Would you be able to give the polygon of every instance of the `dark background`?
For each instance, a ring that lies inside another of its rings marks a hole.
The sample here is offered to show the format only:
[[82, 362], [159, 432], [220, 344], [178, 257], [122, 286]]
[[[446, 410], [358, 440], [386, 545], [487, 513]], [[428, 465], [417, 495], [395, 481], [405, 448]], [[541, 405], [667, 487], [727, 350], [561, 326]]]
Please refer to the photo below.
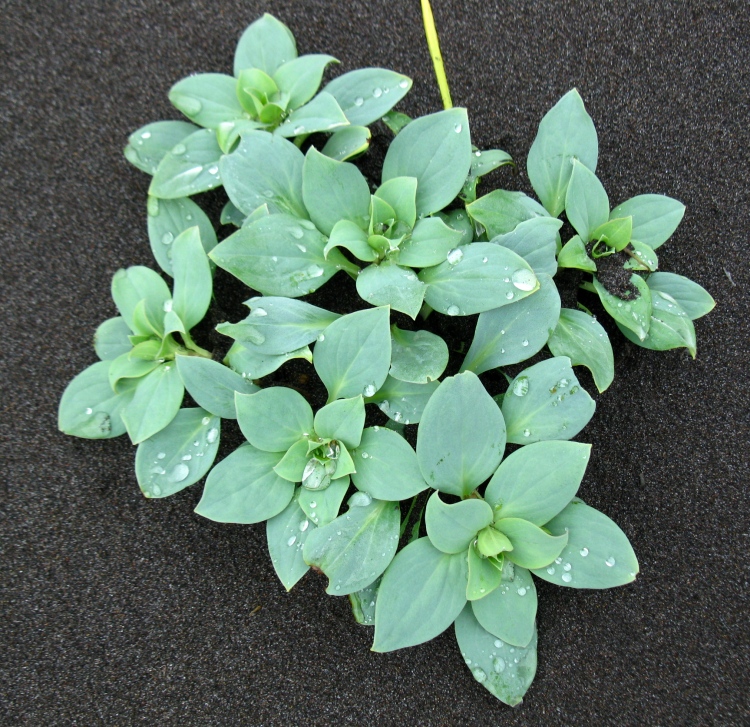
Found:
[[[296, 33], [300, 52], [328, 52], [342, 60], [342, 70], [378, 64], [412, 75], [415, 87], [400, 108], [415, 116], [441, 108], [423, 35], [418, 0], [238, 2], [0, 1], [0, 159], [2, 283], [0, 287], [2, 440], [0, 718], [6, 725], [480, 725], [750, 725], [748, 594], [748, 316], [750, 10], [745, 2], [521, 2], [434, 0], [454, 102], [469, 108], [475, 144], [510, 151], [522, 168], [540, 118], [573, 85], [578, 87], [600, 132], [600, 175], [614, 204], [642, 192], [668, 193], [688, 205], [684, 223], [659, 253], [662, 268], [690, 276], [706, 287], [718, 302], [715, 312], [697, 322], [699, 353], [695, 362], [683, 351], [655, 353], [618, 343], [617, 376], [580, 439], [595, 445], [581, 495], [620, 524], [640, 556], [641, 574], [634, 585], [601, 593], [540, 586], [538, 675], [520, 709], [505, 708], [471, 678], [449, 632], [428, 644], [385, 655], [369, 653], [371, 631], [352, 622], [347, 600], [324, 596], [325, 579], [309, 575], [288, 595], [277, 580], [266, 551], [264, 527], [218, 525], [193, 515], [200, 484], [166, 500], [146, 501], [132, 474], [134, 451], [126, 439], [92, 442], [66, 437], [56, 430], [57, 401], [70, 378], [95, 360], [90, 338], [100, 320], [115, 314], [108, 287], [117, 267], [151, 262], [146, 231], [146, 176], [129, 166], [120, 153], [129, 133], [151, 120], [178, 117], [165, 98], [171, 84], [193, 71], [229, 71], [238, 34], [263, 11], [271, 10]], [[502, 171], [485, 187], [528, 188], [527, 179]]]

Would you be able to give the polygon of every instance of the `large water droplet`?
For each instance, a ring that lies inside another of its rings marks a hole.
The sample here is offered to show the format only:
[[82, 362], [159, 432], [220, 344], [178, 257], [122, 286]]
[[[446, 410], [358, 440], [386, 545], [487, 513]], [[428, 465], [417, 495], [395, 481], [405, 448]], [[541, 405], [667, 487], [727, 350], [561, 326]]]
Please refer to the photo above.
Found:
[[463, 256], [463, 251], [459, 248], [454, 248], [447, 253], [447, 260], [449, 264], [454, 265], [458, 264], [462, 260]]
[[609, 557], [605, 562], [607, 566], [612, 567], [615, 565], [615, 561], [614, 557]]
[[371, 504], [372, 498], [369, 494], [365, 492], [360, 491], [354, 493], [350, 498], [348, 502], [350, 507], [358, 507], [367, 506]]
[[398, 83], [399, 87], [403, 89], [408, 88], [409, 84], [409, 81], [405, 79], [401, 81]]
[[512, 273], [511, 278], [514, 286], [520, 290], [525, 291], [532, 291], [537, 284], [537, 279], [533, 272], [526, 269], [518, 269]]
[[364, 387], [363, 391], [363, 395], [366, 397], [372, 397], [376, 392], [376, 388], [374, 384], [369, 384]]
[[382, 96], [383, 92], [382, 88], [378, 87], [377, 86], [374, 90], [373, 88], [372, 94], [374, 98], [378, 98]]
[[521, 587], [517, 589], [517, 594], [522, 597], [526, 595], [527, 591], [528, 590], [524, 587]]
[[519, 376], [513, 383], [512, 390], [514, 394], [520, 397], [524, 396], [528, 393], [529, 389], [529, 378], [526, 376]]
[[477, 681], [481, 683], [485, 682], [487, 679], [487, 675], [483, 669], [477, 667], [472, 670], [472, 674]]
[[169, 299], [163, 302], [163, 310], [164, 312], [168, 312], [172, 311], [173, 307], [173, 303], [172, 299]]
[[505, 669], [506, 665], [505, 661], [500, 657], [496, 657], [493, 662], [493, 668], [495, 672], [500, 673]]
[[564, 572], [561, 577], [564, 582], [571, 582], [572, 578], [572, 576], [570, 573]]
[[354, 105], [358, 107], [362, 106], [364, 102], [364, 98], [362, 97], [356, 97], [354, 100]]
[[294, 545], [294, 544], [296, 541], [296, 536], [294, 535], [287, 540], [287, 545], [290, 546]]
[[180, 482], [184, 480], [188, 477], [190, 471], [188, 465], [182, 463], [178, 463], [173, 469], [169, 477], [170, 481], [175, 482]]
[[446, 309], [446, 314], [450, 316], [455, 316], [459, 315], [460, 311], [460, 309], [455, 305], [451, 305]]
[[174, 235], [172, 232], [168, 231], [163, 233], [161, 240], [162, 244], [167, 245], [171, 244], [172, 243], [174, 239]]
[[217, 428], [213, 428], [208, 431], [206, 437], [206, 441], [210, 444], [214, 443], [218, 436], [219, 432]]
[[264, 317], [268, 315], [267, 311], [263, 308], [257, 307], [251, 311], [250, 316], [253, 317]]

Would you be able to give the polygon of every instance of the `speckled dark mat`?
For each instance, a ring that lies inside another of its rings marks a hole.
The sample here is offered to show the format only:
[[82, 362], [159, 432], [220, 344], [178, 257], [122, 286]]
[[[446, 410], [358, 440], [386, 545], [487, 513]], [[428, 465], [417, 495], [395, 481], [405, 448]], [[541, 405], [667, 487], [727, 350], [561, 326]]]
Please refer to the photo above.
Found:
[[[56, 432], [56, 402], [69, 379], [95, 359], [89, 341], [98, 322], [115, 311], [109, 297], [110, 276], [120, 266], [151, 263], [145, 228], [146, 177], [126, 164], [120, 152], [129, 132], [151, 120], [175, 116], [165, 97], [171, 83], [193, 71], [228, 71], [238, 33], [262, 11], [271, 10], [292, 27], [302, 52], [328, 52], [343, 60], [343, 68], [380, 64], [411, 74], [416, 86], [402, 107], [414, 115], [440, 108], [416, 0], [238, 2], [2, 0], [0, 4], [0, 189], [2, 193], [1, 371], [2, 497], [0, 628], [0, 719], [3, 725], [558, 725], [749, 725], [748, 517], [748, 411], [750, 407], [748, 312], [750, 217], [750, 11], [744, 2], [434, 2], [456, 104], [469, 105], [475, 142], [507, 149], [522, 163], [542, 114], [571, 86], [578, 86], [597, 125], [601, 147], [599, 173], [614, 202], [644, 191], [667, 193], [687, 203], [687, 215], [673, 241], [659, 251], [663, 267], [699, 280], [717, 299], [717, 311], [698, 322], [699, 354], [695, 362], [682, 352], [652, 353], [618, 343], [617, 377], [580, 439], [595, 444], [581, 496], [619, 522], [639, 553], [642, 574], [633, 586], [601, 593], [540, 587], [538, 676], [520, 709], [505, 708], [475, 683], [459, 656], [451, 631], [423, 646], [385, 655], [369, 653], [370, 631], [353, 623], [346, 600], [324, 596], [324, 579], [308, 575], [290, 595], [279, 585], [266, 552], [264, 527], [219, 526], [193, 515], [200, 485], [167, 500], [148, 502], [139, 493], [132, 471], [134, 450], [125, 439], [88, 443]], [[492, 183], [527, 186], [503, 171]]]

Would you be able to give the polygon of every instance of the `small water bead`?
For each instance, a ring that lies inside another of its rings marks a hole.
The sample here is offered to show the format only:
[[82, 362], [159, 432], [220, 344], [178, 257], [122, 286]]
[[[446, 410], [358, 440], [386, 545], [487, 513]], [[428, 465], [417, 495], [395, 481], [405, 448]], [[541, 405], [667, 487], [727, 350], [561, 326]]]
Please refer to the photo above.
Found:
[[460, 311], [460, 309], [455, 305], [451, 305], [446, 309], [446, 314], [450, 316], [455, 316], [459, 315]]
[[529, 390], [529, 378], [526, 376], [519, 376], [513, 383], [512, 390], [514, 395], [521, 397], [525, 396]]
[[527, 347], [529, 345], [529, 341], [526, 339], [525, 338], [522, 342], [522, 346]]
[[483, 669], [478, 667], [474, 669], [473, 668], [472, 673], [474, 677], [478, 682], [483, 683], [487, 680], [487, 675]]
[[214, 443], [217, 439], [219, 433], [217, 428], [213, 428], [208, 431], [206, 437], [206, 441], [210, 444]]
[[192, 460], [192, 455], [188, 454], [187, 454], [180, 458], [184, 461], [188, 461]]
[[496, 657], [493, 661], [493, 668], [495, 672], [500, 673], [504, 671], [506, 666], [505, 660], [500, 657]]
[[182, 143], [178, 143], [177, 145], [172, 148], [171, 153], [178, 156], [183, 155], [187, 151], [187, 147]]
[[304, 520], [300, 522], [299, 529], [299, 530], [303, 532], [307, 530], [309, 526], [309, 522], [306, 518]]
[[93, 409], [89, 407], [90, 408], [86, 408], [85, 413], [86, 415], [90, 415], [93, 413]]
[[369, 384], [364, 387], [363, 391], [363, 395], [366, 397], [371, 397], [375, 394], [377, 389], [376, 388], [374, 384]]
[[161, 452], [157, 454], [157, 459], [164, 459], [166, 455], [164, 452]]
[[311, 221], [307, 220], [299, 220], [299, 225], [309, 230], [314, 230], [315, 226]]
[[184, 480], [188, 477], [190, 470], [188, 465], [180, 463], [181, 464], [176, 465], [172, 471], [169, 478], [173, 482], [180, 482]]
[[554, 574], [556, 569], [552, 566], [551, 566], [546, 569], [546, 570], [548, 574], [552, 575]]
[[159, 216], [159, 202], [158, 198], [154, 197], [149, 197], [147, 204], [147, 211], [150, 216]]
[[144, 132], [141, 136], [141, 138], [145, 140], [150, 138], [151, 137], [151, 133], [149, 132]]
[[309, 503], [309, 507], [313, 509], [317, 507], [317, 503], [314, 501], [312, 501]]
[[478, 150], [474, 153], [476, 157], [480, 157], [482, 153], [482, 152]]
[[211, 175], [217, 175], [219, 171], [219, 170], [218, 166], [214, 165], [209, 168], [208, 171]]
[[589, 552], [588, 548], [584, 547], [580, 550], [580, 553], [581, 557], [587, 557], [589, 553]]
[[459, 248], [454, 248], [447, 253], [446, 259], [450, 265], [456, 265], [462, 260], [463, 256], [463, 251]]
[[210, 418], [209, 416], [206, 416], [202, 418], [201, 422], [203, 426], [205, 426], [209, 424], [211, 419]]
[[172, 311], [173, 307], [173, 303], [172, 299], [167, 299], [163, 304], [163, 310], [164, 312], [168, 312]]
[[274, 262], [274, 263], [278, 262], [278, 257], [276, 256], [272, 256], [272, 262]]
[[377, 86], [374, 90], [373, 88], [372, 94], [374, 98], [378, 98], [382, 96], [383, 92], [382, 88], [378, 87]]
[[561, 577], [563, 581], [567, 583], [571, 582], [572, 578], [572, 576], [570, 573], [564, 572]]
[[250, 314], [251, 317], [264, 317], [268, 315], [267, 311], [263, 308], [257, 307], [252, 310]]
[[303, 125], [299, 125], [294, 128], [294, 134], [297, 135], [301, 134], [305, 132], [305, 128]]
[[518, 269], [512, 273], [511, 279], [515, 287], [522, 291], [532, 291], [537, 284], [537, 279], [533, 272], [526, 269]]
[[506, 299], [511, 300], [514, 298], [514, 294], [512, 291], [508, 291], [505, 295]]
[[409, 81], [405, 79], [401, 81], [398, 84], [400, 88], [404, 89], [408, 88], [409, 84]]
[[454, 131], [457, 133], [461, 133], [463, 129], [462, 124], [458, 123], [454, 125]]
[[502, 648], [504, 643], [504, 642], [498, 639], [497, 638], [494, 642], [494, 646], [497, 648]]
[[201, 443], [197, 440], [196, 439], [193, 443], [193, 446], [198, 447], [200, 444]]
[[566, 572], [571, 570], [572, 566], [570, 563], [565, 563], [563, 566], [563, 570], [566, 571]]
[[609, 557], [605, 562], [608, 567], [612, 567], [615, 565], [615, 561], [614, 557]]
[[172, 243], [174, 239], [174, 235], [172, 232], [168, 231], [162, 234], [161, 240], [162, 244], [167, 245], [171, 244]]
[[296, 227], [290, 229], [290, 233], [293, 237], [297, 239], [301, 239], [304, 235], [304, 231], [300, 228]]
[[[307, 252], [307, 247], [301, 244], [296, 244], [296, 247], [303, 253]], [[293, 232], [292, 234], [294, 234]], [[301, 235], [300, 236], [301, 238]]]
[[524, 429], [523, 432], [523, 436], [526, 437], [530, 437], [531, 433], [529, 429]]
[[488, 258], [487, 257], [483, 257], [482, 261], [483, 263], [487, 263], [488, 262]]
[[291, 547], [296, 541], [296, 535], [292, 535], [287, 541], [287, 545]]
[[522, 597], [526, 595], [527, 591], [528, 590], [524, 587], [521, 587], [517, 589], [517, 594]]

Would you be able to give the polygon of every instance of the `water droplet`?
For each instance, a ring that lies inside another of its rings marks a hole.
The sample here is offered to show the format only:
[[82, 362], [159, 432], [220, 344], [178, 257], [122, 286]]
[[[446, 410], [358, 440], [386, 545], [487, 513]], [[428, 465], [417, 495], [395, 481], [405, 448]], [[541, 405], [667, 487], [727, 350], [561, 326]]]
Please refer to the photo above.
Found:
[[566, 571], [566, 572], [571, 570], [572, 566], [570, 563], [565, 563], [563, 566], [563, 570]]
[[299, 125], [294, 128], [294, 134], [297, 135], [301, 134], [305, 132], [305, 128], [303, 125]]
[[459, 248], [454, 248], [447, 253], [447, 260], [450, 265], [456, 265], [462, 260], [463, 256], [463, 251]]
[[525, 291], [530, 291], [534, 289], [537, 284], [537, 279], [533, 272], [526, 269], [518, 269], [512, 273], [511, 278], [514, 286], [520, 290]]
[[[295, 238], [297, 239], [301, 239], [304, 235], [304, 231], [300, 228], [298, 227], [294, 227], [289, 230], [291, 235]], [[303, 252], [306, 250], [302, 250]]]
[[159, 452], [157, 455], [157, 459], [164, 459], [166, 455], [164, 452]]
[[487, 263], [488, 262], [488, 258], [487, 257], [483, 257], [482, 261], [483, 263]]
[[375, 394], [377, 389], [376, 388], [374, 384], [369, 384], [364, 387], [363, 391], [363, 395], [366, 397], [371, 397]]
[[144, 132], [141, 136], [141, 138], [145, 140], [150, 138], [151, 137], [151, 133], [149, 132]]
[[325, 336], [322, 332], [317, 338], [318, 343], [319, 342], [321, 342], [325, 341]]
[[514, 298], [514, 294], [512, 291], [508, 291], [505, 295], [506, 299], [511, 300]]
[[201, 422], [203, 426], [204, 426], [208, 425], [210, 421], [210, 417], [208, 416], [206, 416], [202, 418]]
[[159, 496], [161, 493], [161, 488], [158, 484], [154, 483], [153, 485], [152, 483], [152, 494], [155, 496]]
[[93, 409], [89, 407], [88, 409], [87, 407], [85, 411], [86, 415], [90, 415], [93, 413]]
[[296, 536], [294, 535], [287, 540], [287, 545], [290, 546], [294, 545], [294, 544], [296, 541]]
[[172, 311], [173, 307], [173, 303], [172, 299], [169, 299], [163, 302], [163, 310], [164, 312], [168, 312]]
[[609, 557], [605, 562], [607, 566], [612, 567], [615, 565], [615, 561], [614, 557]]
[[522, 597], [526, 595], [527, 590], [525, 587], [521, 587], [517, 589], [517, 594]]
[[566, 572], [564, 573], [563, 573], [561, 577], [563, 582], [571, 582], [572, 578], [571, 574]]
[[188, 477], [190, 470], [188, 465], [180, 463], [175, 466], [171, 473], [169, 477], [170, 481], [175, 482], [180, 482], [184, 480]]
[[174, 235], [172, 232], [168, 231], [162, 235], [161, 240], [162, 244], [167, 245], [168, 245], [172, 243], [174, 239]]
[[529, 341], [526, 339], [525, 338], [522, 342], [522, 346], [527, 347], [529, 345]]
[[309, 521], [305, 518], [300, 524], [299, 526], [299, 530], [303, 532], [307, 530], [309, 526]]
[[317, 503], [315, 501], [311, 501], [309, 504], [310, 508], [314, 509], [315, 508], [317, 507]]
[[158, 198], [154, 197], [149, 197], [147, 204], [147, 211], [150, 216], [159, 216], [159, 202]]
[[523, 436], [526, 437], [530, 437], [531, 432], [530, 431], [529, 429], [524, 429], [523, 432]]
[[459, 315], [460, 311], [460, 309], [455, 305], [451, 305], [446, 309], [446, 314], [450, 316], [455, 316]]
[[264, 317], [268, 315], [267, 311], [263, 308], [257, 307], [251, 311], [250, 316], [255, 317]]
[[494, 642], [494, 646], [497, 648], [501, 648], [503, 647], [503, 643], [501, 640], [497, 639]]
[[171, 151], [172, 155], [177, 155], [179, 156], [184, 154], [187, 150], [186, 146], [182, 143], [178, 143]]
[[217, 439], [219, 432], [217, 428], [213, 428], [208, 431], [206, 437], [206, 441], [210, 444], [214, 443]]
[[219, 170], [218, 166], [214, 165], [209, 168], [208, 171], [211, 175], [217, 175], [219, 171]]
[[505, 669], [506, 665], [505, 661], [500, 657], [496, 657], [493, 662], [493, 668], [495, 672], [500, 673]]
[[372, 497], [368, 493], [359, 491], [354, 493], [349, 499], [348, 503], [350, 507], [359, 507], [366, 506], [370, 505], [372, 501]]
[[362, 452], [361, 455], [362, 459], [366, 459], [370, 458], [370, 455], [366, 452]]
[[546, 569], [546, 570], [548, 574], [552, 575], [554, 574], [556, 569], [552, 566], [551, 566]]
[[519, 376], [513, 383], [512, 390], [514, 394], [520, 397], [524, 396], [528, 393], [529, 389], [529, 378], [526, 376]]
[[454, 131], [457, 133], [461, 133], [463, 129], [462, 124], [458, 123], [457, 122], [454, 126]]
[[375, 87], [377, 88], [373, 89], [372, 94], [374, 98], [378, 98], [382, 96], [383, 92], [383, 90], [379, 87]]
[[296, 244], [296, 247], [303, 253], [307, 252], [307, 248], [304, 245], [300, 244]]
[[398, 83], [399, 87], [403, 89], [408, 88], [409, 84], [409, 81], [405, 79], [401, 81]]
[[487, 675], [484, 670], [479, 667], [477, 667], [472, 670], [472, 674], [478, 682], [483, 683], [487, 680]]
[[584, 547], [580, 550], [580, 553], [581, 557], [585, 557], [588, 556], [589, 552], [588, 548]]

